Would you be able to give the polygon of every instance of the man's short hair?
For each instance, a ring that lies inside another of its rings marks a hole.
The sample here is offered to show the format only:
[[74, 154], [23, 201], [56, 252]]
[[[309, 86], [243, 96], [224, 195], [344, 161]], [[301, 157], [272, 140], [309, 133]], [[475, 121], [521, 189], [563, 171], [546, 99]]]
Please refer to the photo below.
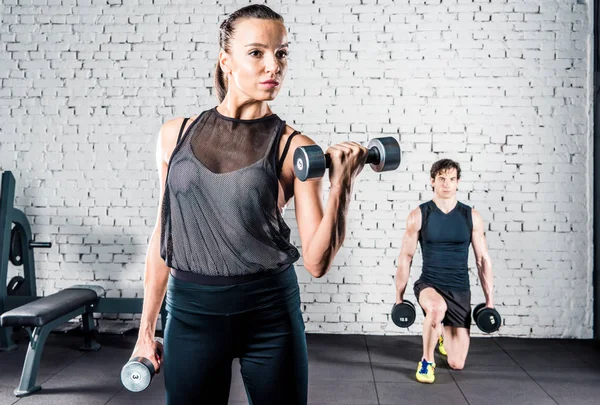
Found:
[[460, 164], [450, 159], [442, 159], [435, 162], [432, 166], [430, 172], [431, 179], [435, 179], [437, 175], [452, 169], [456, 169], [457, 173], [457, 179], [460, 179], [461, 175], [461, 171]]

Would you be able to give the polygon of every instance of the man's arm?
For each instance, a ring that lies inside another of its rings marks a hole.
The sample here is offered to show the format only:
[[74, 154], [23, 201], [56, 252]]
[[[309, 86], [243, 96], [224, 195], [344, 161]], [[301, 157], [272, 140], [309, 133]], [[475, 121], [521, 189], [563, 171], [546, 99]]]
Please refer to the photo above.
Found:
[[420, 208], [417, 208], [408, 215], [406, 229], [402, 241], [401, 250], [398, 259], [398, 264], [395, 281], [396, 285], [396, 303], [402, 302], [410, 272], [410, 268], [414, 254], [416, 250], [422, 221]]
[[480, 214], [476, 211], [472, 210], [473, 229], [472, 232], [472, 244], [476, 260], [478, 270], [478, 274], [484, 293], [487, 307], [494, 308], [493, 293], [493, 280], [492, 265], [487, 246], [484, 230], [484, 223]]

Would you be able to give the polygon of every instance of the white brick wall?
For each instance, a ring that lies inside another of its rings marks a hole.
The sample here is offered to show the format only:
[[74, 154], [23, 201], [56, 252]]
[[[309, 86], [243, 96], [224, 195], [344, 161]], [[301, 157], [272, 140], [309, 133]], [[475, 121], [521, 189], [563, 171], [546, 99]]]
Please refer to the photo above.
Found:
[[[273, 107], [278, 114], [322, 145], [351, 139], [365, 142], [373, 136], [399, 136], [404, 153], [400, 171], [378, 175], [367, 169], [361, 174], [350, 210], [347, 239], [328, 276], [313, 281], [299, 264], [298, 268], [308, 332], [388, 334], [420, 332], [422, 313], [409, 331], [399, 331], [387, 318], [394, 299], [393, 275], [408, 212], [433, 196], [427, 186], [429, 165], [439, 157], [457, 158], [465, 171], [458, 198], [483, 214], [495, 273], [496, 301], [505, 321], [501, 335], [590, 338], [592, 325], [591, 212], [591, 114], [590, 87], [591, 5], [573, 0], [427, 0], [379, 1], [339, 0], [309, 2], [301, 0], [270, 5], [285, 16], [291, 43], [290, 71], [282, 92]], [[215, 105], [212, 74], [217, 55], [217, 27], [223, 16], [248, 2], [172, 0], [2, 0], [0, 16], [0, 170], [13, 170], [17, 177], [17, 203], [29, 216], [38, 240], [54, 240], [53, 249], [36, 253], [40, 290], [47, 294], [77, 281], [102, 284], [112, 296], [141, 297], [145, 251], [156, 213], [158, 182], [153, 156], [159, 125], [175, 116], [189, 116]], [[483, 299], [472, 257], [470, 261], [474, 304]], [[416, 255], [406, 298], [413, 299], [412, 284], [420, 274], [420, 254]], [[285, 212], [295, 243], [300, 244], [292, 207]]]

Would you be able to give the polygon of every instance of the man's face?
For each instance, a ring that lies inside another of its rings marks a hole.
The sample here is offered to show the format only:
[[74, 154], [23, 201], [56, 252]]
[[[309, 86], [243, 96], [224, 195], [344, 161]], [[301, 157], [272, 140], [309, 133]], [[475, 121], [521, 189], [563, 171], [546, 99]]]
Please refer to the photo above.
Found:
[[434, 189], [435, 194], [439, 197], [445, 199], [453, 198], [456, 194], [458, 188], [459, 180], [457, 177], [457, 169], [450, 169], [445, 171], [438, 173], [434, 179], [431, 179], [431, 183]]

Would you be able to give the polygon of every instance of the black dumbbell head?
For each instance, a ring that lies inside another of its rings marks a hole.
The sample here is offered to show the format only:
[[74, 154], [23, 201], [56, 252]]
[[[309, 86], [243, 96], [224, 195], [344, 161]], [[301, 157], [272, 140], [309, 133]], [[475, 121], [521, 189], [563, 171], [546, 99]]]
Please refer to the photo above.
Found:
[[393, 323], [402, 328], [406, 328], [412, 325], [416, 318], [416, 312], [414, 304], [408, 300], [404, 300], [401, 304], [394, 304], [391, 315]]
[[376, 172], [388, 171], [397, 169], [399, 167], [401, 160], [401, 150], [398, 141], [393, 137], [383, 137], [381, 138], [375, 138], [370, 141], [367, 147], [367, 149], [375, 148], [379, 154], [379, 160], [375, 162], [371, 163], [371, 168]]
[[326, 159], [322, 149], [317, 145], [310, 145], [302, 147], [298, 147], [294, 152], [293, 158], [294, 162], [294, 171], [296, 176], [301, 182], [311, 178], [321, 178], [324, 174], [327, 168]]
[[497, 331], [500, 327], [502, 320], [500, 315], [496, 309], [490, 308], [486, 308], [484, 303], [481, 303], [474, 308], [473, 313], [473, 317], [478, 327], [482, 332], [487, 333], [492, 333]]

